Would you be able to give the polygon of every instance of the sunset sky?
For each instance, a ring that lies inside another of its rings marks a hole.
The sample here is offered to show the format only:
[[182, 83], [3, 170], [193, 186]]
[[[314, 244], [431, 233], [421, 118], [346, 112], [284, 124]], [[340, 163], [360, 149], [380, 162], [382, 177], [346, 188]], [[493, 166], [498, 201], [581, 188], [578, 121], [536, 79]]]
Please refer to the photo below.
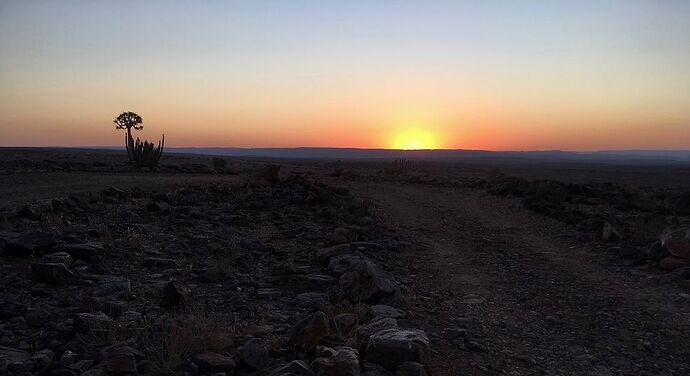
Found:
[[121, 111], [135, 111], [143, 117], [145, 129], [137, 134], [152, 139], [164, 132], [169, 146], [217, 146], [272, 147], [317, 146], [377, 148], [456, 148], [502, 150], [690, 149], [690, 0], [551, 1], [217, 1], [24, 1], [0, 1], [0, 146], [89, 145], [120, 145], [123, 131], [116, 131], [112, 121]]

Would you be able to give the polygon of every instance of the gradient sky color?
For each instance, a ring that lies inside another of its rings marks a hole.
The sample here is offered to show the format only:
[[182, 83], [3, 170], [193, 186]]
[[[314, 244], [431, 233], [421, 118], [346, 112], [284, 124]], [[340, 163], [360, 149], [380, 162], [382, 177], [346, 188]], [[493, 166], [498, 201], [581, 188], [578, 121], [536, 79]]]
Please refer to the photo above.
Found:
[[690, 148], [690, 0], [516, 1], [174, 1], [0, 1], [0, 146], [78, 145], [118, 145], [123, 138], [111, 122], [118, 113], [130, 109], [145, 118], [143, 136], [154, 139], [164, 132], [170, 146], [237, 146], [252, 147], [330, 146], [339, 147], [405, 147], [399, 140], [420, 137], [420, 143], [434, 147], [509, 150], [561, 149], [568, 150]]

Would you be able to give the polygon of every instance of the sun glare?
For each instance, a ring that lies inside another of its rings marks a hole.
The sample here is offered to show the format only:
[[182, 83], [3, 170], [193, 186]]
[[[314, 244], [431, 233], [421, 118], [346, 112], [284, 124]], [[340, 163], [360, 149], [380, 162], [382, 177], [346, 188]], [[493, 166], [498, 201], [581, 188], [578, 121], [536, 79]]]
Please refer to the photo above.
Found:
[[436, 135], [429, 131], [422, 129], [406, 129], [396, 134], [393, 138], [391, 146], [395, 149], [411, 150], [430, 149], [435, 149], [439, 148], [438, 141]]

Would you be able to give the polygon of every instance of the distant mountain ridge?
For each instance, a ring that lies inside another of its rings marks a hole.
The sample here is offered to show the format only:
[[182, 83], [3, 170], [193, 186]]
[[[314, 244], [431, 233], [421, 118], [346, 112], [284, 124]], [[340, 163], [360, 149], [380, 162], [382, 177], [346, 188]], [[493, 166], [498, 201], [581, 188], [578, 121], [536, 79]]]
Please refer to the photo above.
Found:
[[690, 150], [613, 150], [589, 152], [580, 152], [553, 150], [547, 151], [497, 151], [454, 149], [416, 150], [374, 149], [344, 148], [302, 147], [292, 148], [276, 148], [194, 147], [192, 148], [168, 148], [169, 152], [244, 157], [315, 159], [396, 159], [401, 158], [431, 160], [465, 160], [488, 159], [503, 159], [575, 161], [608, 162], [622, 162], [626, 161], [690, 163]]
[[[307, 147], [285, 148], [250, 148], [228, 147], [166, 147], [164, 152], [236, 157], [290, 159], [354, 160], [383, 160], [402, 159], [436, 161], [496, 162], [505, 163], [544, 163], [555, 162], [625, 164], [648, 164], [652, 165], [669, 164], [677, 164], [690, 165], [690, 150], [611, 150], [582, 152], [553, 150], [541, 151], [499, 151], [452, 149], [414, 150]], [[51, 150], [69, 149], [74, 150], [83, 149], [109, 151], [124, 149], [120, 146], [85, 146], [81, 147], [5, 147], [21, 149]]]

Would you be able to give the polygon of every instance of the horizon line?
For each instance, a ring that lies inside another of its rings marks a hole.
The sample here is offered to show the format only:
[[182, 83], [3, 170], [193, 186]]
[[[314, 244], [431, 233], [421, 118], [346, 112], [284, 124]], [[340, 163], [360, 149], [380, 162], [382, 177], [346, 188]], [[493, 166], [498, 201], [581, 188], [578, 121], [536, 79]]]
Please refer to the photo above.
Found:
[[[255, 150], [260, 149], [277, 150], [319, 149], [342, 150], [383, 151], [414, 152], [455, 151], [499, 153], [536, 153], [541, 152], [586, 153], [627, 152], [690, 152], [690, 147], [684, 149], [680, 148], [671, 148], [667, 149], [661, 148], [602, 149], [584, 150], [552, 149], [534, 149], [516, 150], [512, 149], [500, 150], [478, 149], [448, 148], [422, 149], [399, 149], [380, 147], [346, 147], [312, 146], [272, 147], [267, 147], [253, 146], [249, 147], [237, 146], [166, 146], [165, 149], [226, 149]], [[124, 149], [124, 147], [119, 145], [80, 145], [76, 146], [54, 145], [27, 146], [9, 145], [0, 145], [0, 148], [9, 149], [13, 148], [20, 149], [47, 149], [51, 148], [64, 149]]]

